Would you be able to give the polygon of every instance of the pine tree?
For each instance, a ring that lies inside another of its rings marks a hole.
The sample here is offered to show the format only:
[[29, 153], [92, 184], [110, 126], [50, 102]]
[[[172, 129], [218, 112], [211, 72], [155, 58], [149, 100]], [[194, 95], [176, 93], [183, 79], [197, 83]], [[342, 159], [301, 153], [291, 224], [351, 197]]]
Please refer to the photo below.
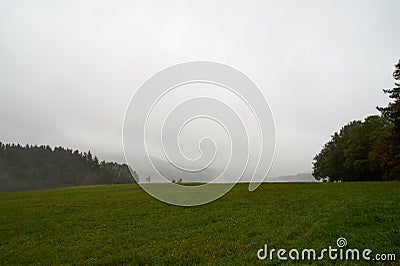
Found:
[[399, 62], [395, 65], [395, 69], [393, 73], [393, 78], [397, 81], [393, 84], [396, 85], [391, 89], [385, 89], [383, 90], [385, 94], [389, 94], [389, 97], [395, 101], [389, 103], [387, 107], [377, 107], [377, 109], [381, 112], [382, 116], [386, 117], [387, 119], [393, 123], [395, 127], [395, 131], [399, 141], [400, 141], [400, 59]]
[[[391, 179], [400, 180], [400, 61], [395, 65], [395, 69], [393, 73], [393, 78], [396, 80], [392, 89], [383, 89], [384, 93], [389, 94], [389, 97], [394, 100], [389, 103], [387, 107], [376, 107], [381, 112], [382, 116], [388, 119], [392, 123], [394, 127], [393, 132], [393, 138], [385, 140], [386, 142], [385, 154], [390, 154], [389, 159], [386, 163], [387, 164], [384, 168], [384, 175], [386, 171], [386, 174]], [[383, 154], [380, 156], [384, 157]]]

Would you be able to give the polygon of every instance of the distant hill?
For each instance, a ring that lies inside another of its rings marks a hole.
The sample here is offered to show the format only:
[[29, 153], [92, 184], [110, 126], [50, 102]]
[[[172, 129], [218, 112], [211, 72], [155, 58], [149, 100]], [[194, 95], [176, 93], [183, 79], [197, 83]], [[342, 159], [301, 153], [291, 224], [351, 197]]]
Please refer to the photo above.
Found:
[[[219, 176], [223, 169], [219, 170], [211, 168], [207, 168], [202, 171], [194, 173], [187, 172], [174, 168], [168, 161], [160, 159], [154, 157], [150, 157], [150, 158], [158, 172], [165, 178], [170, 181], [174, 180], [177, 181], [181, 178], [183, 182], [189, 183], [192, 182], [196, 182], [205, 183], [210, 182], [214, 179]], [[153, 168], [147, 169], [143, 168], [135, 169], [141, 177], [141, 181], [145, 181], [144, 177], [151, 176], [153, 182], [157, 183], [158, 182], [165, 182], [165, 180], [159, 180], [155, 178], [155, 171]]]
[[[160, 159], [153, 157], [149, 157], [157, 170], [162, 176], [171, 181], [173, 180], [177, 181], [181, 178], [184, 183], [192, 183], [190, 182], [199, 183], [206, 183], [210, 182], [220, 175], [223, 171], [223, 169], [217, 168], [207, 168], [202, 171], [194, 173], [187, 172], [179, 170], [173, 167], [168, 161]], [[270, 178], [268, 176], [264, 182], [318, 182], [312, 175], [311, 173], [300, 173], [296, 175], [287, 175]], [[146, 182], [144, 177], [150, 176], [153, 183], [162, 182], [166, 182], [155, 178], [155, 173], [154, 169], [141, 167], [140, 169], [135, 169], [139, 175], [141, 182]], [[143, 157], [143, 163], [138, 163], [142, 166], [145, 165], [144, 161], [145, 159]], [[250, 181], [245, 181], [241, 180], [241, 182], [248, 182]]]
[[59, 187], [85, 185], [112, 184], [122, 184], [135, 182], [130, 173], [127, 165], [111, 162], [99, 161], [97, 157], [92, 155], [90, 151], [84, 153], [61, 147], [52, 148], [48, 146], [34, 146], [30, 145], [22, 146], [18, 144], [4, 144], [0, 142], [0, 192], [9, 191], [15, 191], [41, 189]]
[[302, 174], [292, 175], [288, 175], [271, 178], [272, 179], [267, 178], [266, 182], [317, 182], [317, 180], [313, 177], [311, 173], [300, 173]]

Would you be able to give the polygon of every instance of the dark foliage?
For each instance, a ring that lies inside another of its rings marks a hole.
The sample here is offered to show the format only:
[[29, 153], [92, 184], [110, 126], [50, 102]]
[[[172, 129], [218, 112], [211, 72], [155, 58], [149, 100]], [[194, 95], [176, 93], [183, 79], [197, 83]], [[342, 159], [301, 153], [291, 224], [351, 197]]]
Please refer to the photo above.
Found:
[[13, 191], [39, 189], [69, 186], [107, 184], [131, 183], [135, 181], [130, 174], [128, 166], [124, 164], [122, 165], [112, 162], [99, 161], [97, 157], [92, 155], [90, 151], [86, 153], [82, 153], [76, 150], [66, 149], [62, 147], [51, 148], [48, 146], [32, 146], [30, 145], [22, 146], [18, 144], [4, 144], [0, 142], [0, 191]]
[[389, 103], [387, 107], [377, 107], [377, 108], [382, 114], [382, 115], [388, 119], [394, 124], [395, 128], [395, 132], [398, 138], [400, 138], [400, 59], [399, 62], [395, 65], [395, 69], [393, 73], [393, 77], [396, 81], [393, 88], [391, 89], [383, 89], [384, 93], [389, 94], [389, 96], [393, 101]]
[[[315, 178], [319, 180], [340, 181], [374, 181], [396, 179], [388, 173], [388, 166], [385, 162], [384, 155], [393, 148], [392, 141], [392, 136], [393, 126], [388, 120], [380, 116], [371, 116], [366, 118], [364, 122], [358, 121], [353, 121], [344, 126], [341, 130], [333, 135], [330, 141], [326, 143], [320, 153], [314, 157], [313, 166], [313, 174]], [[382, 149], [385, 142], [385, 150]]]
[[[400, 180], [400, 83], [395, 82], [395, 86], [391, 89], [384, 90], [393, 101], [389, 103], [387, 107], [376, 107], [381, 112], [381, 116], [371, 116], [366, 118], [364, 122], [358, 121], [353, 121], [346, 125], [338, 132], [334, 134], [329, 142], [325, 144], [321, 152], [314, 157], [313, 166], [313, 175], [317, 180], [343, 181]], [[400, 60], [395, 66], [393, 76], [396, 81], [400, 81]]]

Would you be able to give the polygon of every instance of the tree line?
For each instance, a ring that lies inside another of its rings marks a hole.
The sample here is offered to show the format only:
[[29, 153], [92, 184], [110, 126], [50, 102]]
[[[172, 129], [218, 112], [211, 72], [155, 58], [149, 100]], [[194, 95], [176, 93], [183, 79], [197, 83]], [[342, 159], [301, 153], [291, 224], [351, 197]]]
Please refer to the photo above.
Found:
[[131, 183], [135, 182], [131, 175], [127, 165], [110, 162], [100, 161], [97, 157], [92, 155], [90, 151], [86, 152], [58, 147], [53, 148], [44, 145], [38, 146], [14, 144], [4, 144], [0, 142], [0, 191], [14, 191], [38, 189], [69, 186], [86, 185], [111, 184]]
[[339, 132], [335, 132], [331, 137], [330, 141], [326, 143], [320, 152], [314, 157], [313, 164], [313, 175], [317, 180], [336, 181], [369, 181], [392, 180], [400, 180], [400, 60], [395, 66], [393, 74], [395, 81], [393, 89], [383, 89], [384, 93], [389, 95], [391, 102], [385, 107], [377, 107], [381, 114], [367, 117], [363, 121], [357, 120], [351, 122], [342, 127]]

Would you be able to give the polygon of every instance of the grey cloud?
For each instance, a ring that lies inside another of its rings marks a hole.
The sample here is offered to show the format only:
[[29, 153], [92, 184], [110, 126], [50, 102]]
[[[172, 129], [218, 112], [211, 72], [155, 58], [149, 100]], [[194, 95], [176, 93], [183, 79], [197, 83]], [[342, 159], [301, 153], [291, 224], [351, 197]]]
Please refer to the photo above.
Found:
[[391, 74], [395, 62], [399, 59], [400, 35], [398, 24], [400, 1], [288, 1], [282, 2], [262, 1], [137, 1], [9, 1], [2, 0], [0, 6], [0, 141], [60, 145], [86, 150], [90, 149], [101, 158], [122, 161], [121, 132], [125, 109], [134, 90], [150, 76], [170, 65], [193, 60], [211, 60], [231, 65], [249, 76], [261, 88], [269, 103], [276, 121], [277, 133], [277, 156], [271, 172], [272, 176], [311, 171], [311, 160], [331, 134], [347, 122], [376, 113], [375, 105], [386, 105], [387, 99], [380, 89], [393, 86]]

